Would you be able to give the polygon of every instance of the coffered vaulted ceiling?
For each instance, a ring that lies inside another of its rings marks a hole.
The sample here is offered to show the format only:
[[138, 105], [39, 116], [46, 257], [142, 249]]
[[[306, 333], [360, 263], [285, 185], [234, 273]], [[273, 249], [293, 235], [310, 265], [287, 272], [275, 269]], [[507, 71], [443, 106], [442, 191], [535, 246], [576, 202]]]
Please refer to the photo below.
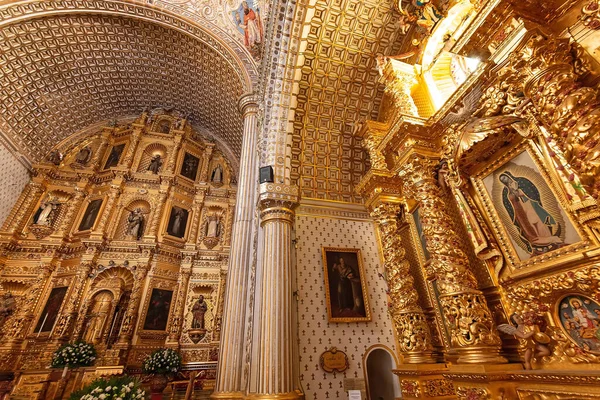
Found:
[[231, 61], [218, 52], [215, 47], [181, 32], [164, 26], [134, 18], [96, 14], [72, 14], [68, 13], [31, 19], [2, 26], [0, 33], [0, 130], [33, 162], [40, 160], [54, 144], [95, 123], [118, 117], [140, 114], [146, 107], [171, 107], [191, 116], [192, 123], [207, 130], [225, 142], [238, 157], [241, 146], [242, 122], [237, 106], [238, 97], [244, 93], [243, 84]]
[[292, 153], [292, 181], [298, 184], [303, 197], [355, 202], [362, 202], [361, 198], [354, 191], [354, 185], [368, 168], [368, 158], [360, 143], [360, 139], [354, 136], [354, 125], [361, 120], [377, 118], [384, 86], [378, 84], [378, 73], [376, 67], [376, 57], [382, 55], [394, 55], [398, 53], [403, 39], [399, 31], [398, 15], [391, 0], [335, 0], [324, 2], [317, 1], [313, 9], [309, 9], [304, 31], [308, 32], [304, 39], [302, 56], [301, 81], [299, 85], [298, 104], [295, 114]]

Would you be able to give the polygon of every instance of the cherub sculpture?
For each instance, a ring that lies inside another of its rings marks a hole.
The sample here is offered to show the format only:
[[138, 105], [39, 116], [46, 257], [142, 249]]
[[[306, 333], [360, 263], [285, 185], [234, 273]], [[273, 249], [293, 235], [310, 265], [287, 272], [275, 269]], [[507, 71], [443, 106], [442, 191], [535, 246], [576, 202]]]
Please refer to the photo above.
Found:
[[534, 355], [537, 357], [549, 356], [551, 352], [548, 346], [551, 340], [549, 336], [543, 332], [546, 327], [546, 323], [543, 318], [539, 317], [535, 318], [527, 318], [527, 324], [518, 314], [514, 313], [509, 318], [512, 325], [508, 324], [504, 324], [498, 325], [497, 329], [502, 332], [507, 334], [514, 335], [524, 343], [525, 351], [524, 358], [526, 370], [532, 370], [532, 365], [531, 361]]

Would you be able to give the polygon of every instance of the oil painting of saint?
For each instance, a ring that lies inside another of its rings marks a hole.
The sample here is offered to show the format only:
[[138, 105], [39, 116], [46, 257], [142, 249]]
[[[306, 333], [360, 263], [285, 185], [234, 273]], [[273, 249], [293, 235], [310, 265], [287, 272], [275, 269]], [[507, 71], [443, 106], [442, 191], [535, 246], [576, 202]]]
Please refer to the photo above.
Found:
[[50, 332], [53, 328], [68, 288], [69, 287], [56, 287], [58, 288], [53, 288], [44, 307], [36, 326], [35, 331], [36, 333], [41, 332]]
[[146, 330], [153, 330], [164, 331], [167, 326], [173, 291], [153, 288], [145, 319], [143, 329]]
[[184, 158], [181, 168], [181, 175], [191, 180], [195, 181], [199, 164], [199, 158], [198, 158], [191, 154], [186, 152]]
[[483, 183], [490, 196], [491, 202], [494, 208], [515, 252], [521, 261], [551, 252], [567, 245], [579, 242], [581, 238], [547, 182], [540, 172], [528, 151], [524, 151], [483, 179]]
[[96, 199], [89, 202], [87, 207], [79, 226], [79, 231], [83, 231], [92, 229], [96, 220], [102, 204], [102, 199]]
[[370, 311], [368, 305], [368, 300], [366, 294], [366, 287], [359, 249], [346, 249], [324, 248], [323, 254], [329, 321], [334, 322], [365, 321], [370, 321]]
[[122, 154], [125, 147], [124, 143], [120, 144], [112, 147], [111, 151], [109, 155], [105, 164], [104, 169], [110, 169], [108, 168], [114, 167], [118, 165]]
[[240, 31], [244, 36], [244, 44], [248, 50], [255, 55], [258, 55], [260, 47], [263, 41], [264, 32], [260, 12], [255, 0], [247, 0], [240, 3], [239, 7], [232, 12], [233, 16], [234, 22]]
[[173, 205], [167, 228], [167, 233], [172, 236], [179, 238], [183, 238], [185, 235], [188, 217], [189, 211], [184, 209]]
[[560, 324], [568, 337], [581, 349], [593, 353], [600, 354], [600, 304], [593, 300], [582, 295], [568, 295], [561, 300], [558, 305], [558, 316], [560, 320]]

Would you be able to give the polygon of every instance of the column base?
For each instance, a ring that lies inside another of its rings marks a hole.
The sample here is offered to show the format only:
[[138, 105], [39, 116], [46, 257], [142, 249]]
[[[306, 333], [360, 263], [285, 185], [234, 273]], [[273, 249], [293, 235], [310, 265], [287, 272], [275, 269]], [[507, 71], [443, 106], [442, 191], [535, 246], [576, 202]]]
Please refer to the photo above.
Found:
[[522, 364], [504, 364], [456, 365], [450, 365], [445, 375], [449, 379], [453, 382], [458, 399], [485, 398], [499, 398], [514, 399], [518, 398], [515, 388], [515, 385], [511, 378], [511, 374], [524, 370]]
[[213, 392], [210, 397], [211, 399], [226, 400], [237, 400], [244, 399], [245, 397], [243, 393], [241, 392]]
[[501, 348], [495, 348], [485, 347], [481, 348], [473, 347], [475, 348], [457, 349], [457, 352], [459, 356], [457, 360], [457, 364], [505, 364], [508, 362], [506, 358], [500, 355]]
[[286, 393], [270, 394], [266, 394], [252, 393], [243, 398], [246, 400], [299, 400], [304, 399], [304, 394], [298, 391]]
[[401, 364], [392, 372], [399, 377], [402, 394], [402, 399], [420, 399], [424, 397], [438, 400], [455, 399], [455, 393], [453, 385], [451, 381], [443, 376], [447, 371], [446, 364], [439, 363], [435, 364]]

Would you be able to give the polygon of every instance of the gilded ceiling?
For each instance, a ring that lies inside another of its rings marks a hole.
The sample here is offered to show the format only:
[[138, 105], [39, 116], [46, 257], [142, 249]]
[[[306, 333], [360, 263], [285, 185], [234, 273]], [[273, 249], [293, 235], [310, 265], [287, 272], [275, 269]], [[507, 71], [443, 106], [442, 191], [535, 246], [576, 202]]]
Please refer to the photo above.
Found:
[[300, 186], [300, 193], [305, 197], [354, 202], [362, 202], [361, 198], [354, 191], [354, 185], [369, 167], [367, 155], [361, 146], [360, 139], [354, 136], [355, 124], [361, 120], [377, 118], [384, 86], [378, 84], [376, 56], [397, 54], [402, 43], [398, 20], [399, 16], [391, 0], [337, 0], [325, 2], [316, 2], [314, 9], [309, 9], [303, 31], [307, 33], [302, 48], [303, 61], [298, 96], [298, 106], [295, 113], [292, 153], [292, 181]]
[[237, 156], [240, 152], [242, 126], [237, 104], [239, 96], [245, 92], [238, 65], [218, 50], [219, 42], [201, 41], [179, 31], [138, 19], [97, 14], [67, 13], [2, 25], [0, 32], [0, 128], [17, 146], [21, 152], [35, 162], [48, 152], [48, 143], [57, 143], [74, 133], [99, 121], [140, 113], [146, 107], [172, 107], [190, 116], [191, 122], [221, 138]]

